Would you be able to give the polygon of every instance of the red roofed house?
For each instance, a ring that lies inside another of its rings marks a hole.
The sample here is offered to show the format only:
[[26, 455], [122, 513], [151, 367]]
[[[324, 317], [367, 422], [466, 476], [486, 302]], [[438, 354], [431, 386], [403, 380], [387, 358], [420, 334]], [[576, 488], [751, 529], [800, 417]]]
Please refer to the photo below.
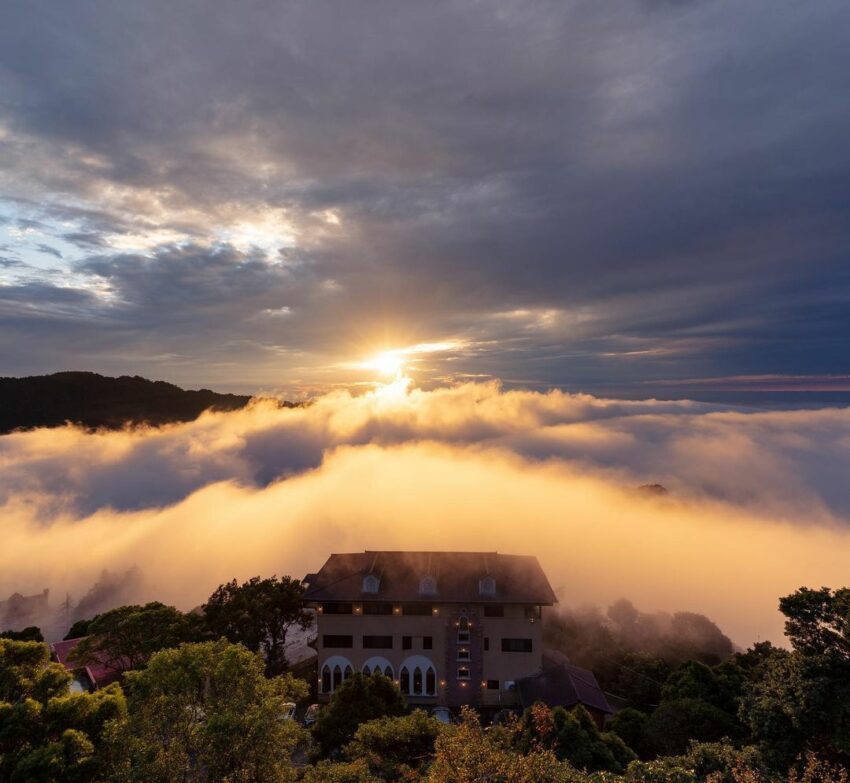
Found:
[[540, 699], [551, 706], [584, 704], [600, 723], [612, 711], [592, 673], [560, 660], [544, 659], [542, 639], [542, 608], [558, 601], [536, 557], [483, 552], [425, 552], [367, 551], [331, 555], [319, 572], [305, 577], [305, 605], [316, 609], [319, 699], [327, 702], [336, 688], [357, 670], [367, 674], [379, 672], [395, 680], [411, 704], [457, 707], [467, 704], [486, 710], [509, 706], [526, 706]]
[[51, 643], [49, 647], [53, 660], [64, 665], [75, 677], [71, 687], [75, 692], [96, 690], [120, 679], [122, 671], [111, 668], [97, 662], [93, 662], [83, 666], [74, 661], [69, 660], [70, 653], [84, 637]]

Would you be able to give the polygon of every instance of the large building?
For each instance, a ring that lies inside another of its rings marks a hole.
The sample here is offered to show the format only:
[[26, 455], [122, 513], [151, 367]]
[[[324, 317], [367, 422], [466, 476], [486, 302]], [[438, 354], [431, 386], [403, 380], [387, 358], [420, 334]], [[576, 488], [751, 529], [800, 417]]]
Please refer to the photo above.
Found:
[[[316, 610], [319, 699], [328, 700], [335, 689], [354, 672], [381, 673], [395, 680], [411, 704], [458, 707], [465, 704], [483, 708], [522, 705], [522, 693], [533, 692], [548, 701], [560, 701], [552, 689], [551, 664], [544, 665], [542, 637], [542, 607], [554, 604], [557, 599], [536, 557], [493, 553], [368, 551], [332, 555], [318, 573], [306, 576], [304, 602]], [[593, 697], [572, 699], [572, 704], [582, 702], [601, 715], [610, 710], [592, 674], [575, 667], [560, 670], [571, 688], [562, 701], [581, 690], [571, 686], [576, 673], [592, 682]], [[540, 682], [548, 684], [541, 695]]]

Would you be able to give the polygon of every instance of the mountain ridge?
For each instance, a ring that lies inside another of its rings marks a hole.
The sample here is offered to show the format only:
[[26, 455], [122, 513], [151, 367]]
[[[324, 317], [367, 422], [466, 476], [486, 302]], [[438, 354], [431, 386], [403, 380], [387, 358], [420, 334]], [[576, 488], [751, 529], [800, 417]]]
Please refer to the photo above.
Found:
[[[46, 375], [18, 377], [0, 377], [0, 434], [42, 427], [56, 427], [71, 423], [90, 429], [119, 429], [129, 425], [161, 425], [194, 420], [206, 410], [231, 411], [243, 408], [251, 401], [251, 396], [215, 392], [209, 389], [187, 390], [166, 381], [154, 381], [137, 375], [112, 377], [86, 371], [64, 371]], [[294, 403], [282, 402], [283, 406], [292, 407]]]

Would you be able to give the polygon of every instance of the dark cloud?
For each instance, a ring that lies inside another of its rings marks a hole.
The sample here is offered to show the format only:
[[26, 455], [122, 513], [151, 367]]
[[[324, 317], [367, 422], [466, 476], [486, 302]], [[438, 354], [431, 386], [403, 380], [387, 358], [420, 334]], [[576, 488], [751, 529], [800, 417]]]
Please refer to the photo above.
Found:
[[[176, 351], [199, 361], [184, 373], [200, 382], [220, 381], [215, 364], [241, 361], [246, 385], [266, 382], [271, 364], [297, 375], [308, 362], [340, 357], [379, 338], [394, 344], [458, 338], [474, 347], [440, 369], [591, 388], [656, 379], [748, 373], [824, 373], [847, 366], [847, 314], [850, 181], [850, 105], [846, 101], [848, 8], [837, 0], [811, 5], [763, 0], [742, 7], [719, 3], [634, 0], [613, 10], [596, 3], [370, 3], [219, 4], [158, 2], [126, 5], [82, 1], [36, 2], [0, 11], [0, 83], [9, 97], [2, 107], [0, 149], [11, 165], [4, 181], [16, 204], [36, 211], [33, 227], [76, 245], [82, 258], [69, 285], [93, 285], [92, 321], [54, 335], [67, 355], [78, 351], [104, 370], [123, 352], [127, 369], [161, 368], [144, 357]], [[240, 237], [240, 226], [253, 221], [282, 239], [261, 248]], [[31, 314], [7, 321], [9, 340], [29, 339]], [[0, 346], [5, 363], [14, 368], [17, 353]], [[45, 350], [42, 369], [54, 367], [55, 351]]]

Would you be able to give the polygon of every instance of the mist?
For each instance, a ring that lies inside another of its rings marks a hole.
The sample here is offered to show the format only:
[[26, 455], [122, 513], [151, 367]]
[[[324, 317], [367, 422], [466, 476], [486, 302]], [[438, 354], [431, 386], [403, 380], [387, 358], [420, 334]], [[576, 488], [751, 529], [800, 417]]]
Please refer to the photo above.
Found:
[[[187, 609], [200, 603], [224, 580], [277, 573], [299, 577], [318, 568], [330, 552], [374, 549], [492, 550], [537, 555], [564, 606], [607, 605], [626, 595], [645, 611], [674, 612], [686, 609], [706, 614], [737, 644], [783, 637], [777, 599], [802, 585], [845, 585], [850, 564], [850, 492], [844, 480], [850, 463], [850, 410], [768, 412], [732, 410], [690, 402], [618, 401], [557, 392], [504, 391], [494, 384], [472, 384], [423, 392], [396, 383], [366, 394], [333, 393], [299, 409], [282, 409], [262, 400], [242, 411], [206, 414], [190, 424], [90, 433], [72, 427], [16, 433], [0, 437], [0, 596], [51, 589], [53, 604], [68, 591], [79, 600], [105, 569], [116, 574], [138, 569], [122, 600], [162, 600]], [[658, 481], [671, 491], [662, 497], [634, 491], [636, 486]]]

